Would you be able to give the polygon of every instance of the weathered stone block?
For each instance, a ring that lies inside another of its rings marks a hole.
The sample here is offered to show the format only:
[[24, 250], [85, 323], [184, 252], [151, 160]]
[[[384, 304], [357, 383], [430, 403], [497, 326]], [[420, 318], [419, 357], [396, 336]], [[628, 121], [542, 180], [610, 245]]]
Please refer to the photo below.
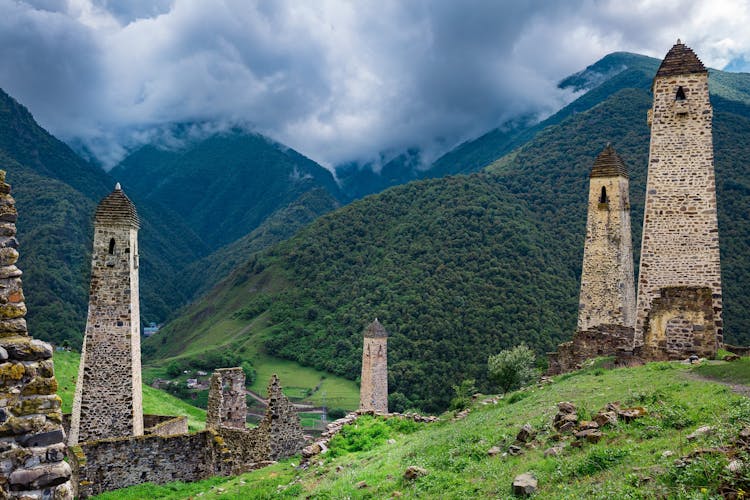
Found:
[[69, 465], [65, 462], [59, 462], [57, 463], [40, 465], [30, 469], [19, 469], [14, 471], [10, 476], [9, 480], [12, 490], [16, 491], [30, 489], [42, 489], [58, 485], [68, 481], [71, 476], [71, 470]]

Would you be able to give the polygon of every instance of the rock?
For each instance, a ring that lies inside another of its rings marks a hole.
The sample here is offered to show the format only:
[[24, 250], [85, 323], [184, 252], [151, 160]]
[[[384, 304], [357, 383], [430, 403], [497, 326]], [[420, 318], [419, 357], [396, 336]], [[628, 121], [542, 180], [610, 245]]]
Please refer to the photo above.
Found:
[[685, 437], [688, 441], [692, 441], [700, 437], [704, 437], [712, 435], [715, 429], [711, 426], [701, 426], [692, 433]]
[[735, 459], [731, 461], [730, 461], [728, 465], [727, 466], [727, 470], [730, 472], [735, 474], [741, 472], [744, 467], [743, 461]]
[[563, 447], [559, 446], [553, 446], [544, 451], [544, 456], [547, 457], [556, 457], [560, 455], [561, 455], [562, 451], [563, 451]]
[[647, 410], [643, 407], [634, 407], [632, 408], [627, 408], [618, 410], [617, 413], [618, 417], [623, 419], [627, 423], [644, 416], [648, 414]]
[[566, 414], [576, 413], [576, 407], [573, 403], [569, 402], [561, 402], [557, 404], [557, 405], [559, 412], [559, 413]]
[[[51, 345], [43, 341], [26, 336], [13, 336], [0, 339], [0, 344], [6, 351], [11, 358], [23, 361], [29, 361], [50, 359], [53, 353]], [[0, 306], [0, 308], [10, 306], [7, 304], [4, 306]]]
[[508, 449], [508, 453], [513, 456], [517, 456], [522, 454], [523, 452], [522, 448], [516, 445], [510, 445]]
[[301, 451], [303, 457], [308, 458], [309, 458], [320, 453], [321, 452], [321, 448], [319, 444], [318, 443], [314, 443], [304, 448], [303, 447], [302, 453]]
[[339, 465], [337, 465], [335, 469], [336, 472], [339, 473], [343, 471], [344, 470], [343, 466]]
[[585, 440], [590, 443], [596, 443], [600, 441], [602, 437], [602, 432], [597, 429], [587, 429], [575, 433], [575, 437], [580, 440]]
[[16, 491], [23, 490], [43, 489], [61, 484], [67, 481], [71, 476], [71, 470], [67, 462], [60, 462], [52, 464], [46, 464], [35, 467], [31, 469], [18, 469], [11, 473], [9, 480], [12, 490]]
[[729, 362], [736, 361], [740, 359], [740, 356], [739, 356], [735, 354], [727, 354], [729, 355], [725, 355], [722, 359]]
[[601, 427], [609, 426], [617, 424], [617, 413], [614, 411], [601, 411], [594, 417], [594, 421]]
[[495, 456], [501, 453], [502, 452], [501, 448], [497, 447], [498, 446], [494, 446], [490, 448], [487, 453], [490, 456]]
[[367, 485], [366, 481], [358, 481], [360, 482], [356, 483], [356, 488], [359, 489], [363, 489], [368, 487], [368, 483]]
[[403, 475], [404, 479], [409, 480], [413, 480], [428, 474], [427, 470], [421, 467], [411, 465], [407, 467]]
[[523, 443], [526, 443], [534, 438], [535, 434], [531, 425], [527, 423], [521, 428], [516, 437], [516, 440]]
[[6, 361], [8, 358], [8, 352], [2, 347], [0, 347], [0, 361]]
[[538, 485], [538, 481], [532, 473], [524, 473], [515, 477], [512, 484], [513, 494], [517, 496], [529, 496], [535, 493]]
[[58, 429], [58, 430], [42, 433], [30, 435], [28, 434], [17, 438], [16, 440], [21, 446], [28, 447], [43, 447], [58, 443], [62, 443], [64, 439], [64, 435], [62, 429]]
[[579, 430], [597, 429], [599, 428], [599, 424], [597, 422], [593, 421], [581, 421], [579, 424]]
[[563, 433], [568, 433], [573, 432], [576, 428], [576, 424], [573, 422], [564, 422], [558, 429], [559, 432], [565, 434]]
[[388, 438], [387, 444], [391, 445], [396, 443], [396, 440], [391, 438], [389, 440]]
[[397, 490], [392, 492], [391, 497], [395, 498], [402, 497], [403, 495], [403, 493]]
[[674, 452], [670, 450], [666, 450], [661, 454], [662, 458], [668, 458], [674, 455]]

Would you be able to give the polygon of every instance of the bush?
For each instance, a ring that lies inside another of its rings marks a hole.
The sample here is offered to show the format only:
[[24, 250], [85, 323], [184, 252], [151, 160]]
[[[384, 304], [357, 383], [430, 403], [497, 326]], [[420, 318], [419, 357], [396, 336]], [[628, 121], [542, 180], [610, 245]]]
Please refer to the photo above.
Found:
[[488, 362], [488, 368], [490, 377], [500, 388], [504, 394], [511, 390], [519, 388], [528, 383], [536, 377], [537, 373], [534, 368], [535, 364], [535, 356], [532, 350], [523, 343], [511, 349], [504, 350], [497, 354], [489, 357]]
[[181, 364], [176, 361], [172, 361], [167, 365], [166, 370], [166, 374], [171, 378], [175, 378], [182, 374], [183, 369]]
[[341, 418], [343, 418], [347, 413], [346, 409], [335, 407], [334, 408], [330, 408], [328, 411], [328, 417], [333, 420], [335, 420]]
[[459, 385], [454, 385], [452, 386], [455, 396], [451, 401], [450, 406], [450, 410], [461, 410], [466, 408], [471, 404], [472, 396], [477, 390], [475, 384], [475, 379], [467, 379], [462, 381]]
[[383, 419], [367, 416], [363, 416], [357, 420], [354, 424], [344, 426], [341, 431], [332, 438], [329, 443], [329, 457], [335, 457], [349, 452], [368, 451], [385, 442], [388, 438], [390, 434], [390, 428]]

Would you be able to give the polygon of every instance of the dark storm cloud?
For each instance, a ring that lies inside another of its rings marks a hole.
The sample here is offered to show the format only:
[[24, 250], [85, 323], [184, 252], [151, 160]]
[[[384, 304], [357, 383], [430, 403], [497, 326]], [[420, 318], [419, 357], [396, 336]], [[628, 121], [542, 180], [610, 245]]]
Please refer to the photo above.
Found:
[[28, 106], [42, 124], [64, 139], [81, 139], [108, 163], [118, 160], [126, 147], [151, 138], [168, 122], [208, 121], [213, 128], [240, 122], [295, 148], [327, 165], [373, 157], [415, 146], [434, 156], [517, 115], [550, 113], [572, 97], [556, 88], [556, 82], [613, 50], [629, 50], [661, 57], [678, 35], [687, 39], [707, 63], [720, 67], [745, 53], [750, 43], [745, 27], [749, 16], [744, 2], [651, 2], [623, 2], [588, 0], [548, 1], [322, 1], [144, 1], [85, 0], [17, 2], [0, 0], [0, 86]]

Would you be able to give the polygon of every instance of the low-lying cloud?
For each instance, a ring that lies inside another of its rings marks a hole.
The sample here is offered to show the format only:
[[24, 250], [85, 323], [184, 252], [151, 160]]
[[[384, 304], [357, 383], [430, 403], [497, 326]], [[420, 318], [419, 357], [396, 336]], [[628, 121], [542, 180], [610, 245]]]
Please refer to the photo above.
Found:
[[572, 97], [556, 88], [556, 82], [612, 51], [624, 50], [662, 57], [678, 36], [694, 48], [710, 67], [741, 69], [750, 51], [749, 13], [745, 1], [622, 2], [589, 0], [547, 1], [364, 1], [324, 0], [306, 3], [296, 0], [159, 1], [57, 0], [21, 1], [0, 0], [0, 86], [28, 107], [40, 123], [62, 139], [82, 142], [107, 165], [114, 165], [130, 147], [152, 138], [170, 122], [201, 122], [244, 125], [292, 147], [327, 166], [353, 161], [364, 161], [417, 146], [430, 158], [517, 115], [550, 113]]

